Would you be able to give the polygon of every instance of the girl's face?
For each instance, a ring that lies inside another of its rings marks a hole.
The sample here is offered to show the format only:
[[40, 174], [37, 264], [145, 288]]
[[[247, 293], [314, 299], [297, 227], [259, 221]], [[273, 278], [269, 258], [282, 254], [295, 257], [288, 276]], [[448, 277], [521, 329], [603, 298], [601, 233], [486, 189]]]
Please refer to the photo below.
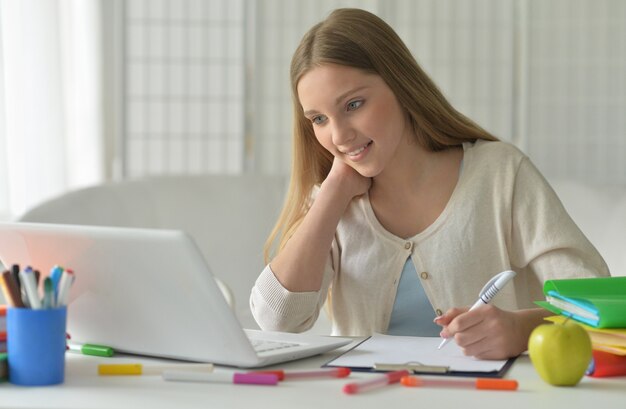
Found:
[[408, 128], [406, 117], [394, 94], [381, 77], [355, 68], [333, 64], [326, 64], [317, 67], [304, 74], [297, 85], [298, 96], [306, 118], [311, 121], [316, 137], [320, 144], [332, 154], [342, 160], [365, 177], [374, 177], [379, 175], [396, 156], [400, 145]]

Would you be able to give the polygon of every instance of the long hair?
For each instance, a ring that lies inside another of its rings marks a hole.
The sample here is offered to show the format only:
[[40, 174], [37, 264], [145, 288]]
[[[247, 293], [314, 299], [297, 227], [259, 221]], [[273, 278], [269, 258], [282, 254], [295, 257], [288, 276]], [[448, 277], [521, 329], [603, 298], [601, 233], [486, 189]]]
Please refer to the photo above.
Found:
[[336, 9], [324, 20], [311, 28], [303, 37], [292, 58], [290, 72], [294, 120], [292, 166], [290, 183], [283, 209], [275, 226], [265, 244], [265, 258], [267, 263], [275, 245], [282, 248], [308, 210], [312, 188], [326, 178], [332, 166], [333, 156], [318, 143], [311, 122], [304, 115], [297, 91], [298, 83], [304, 74], [316, 67], [325, 64], [337, 64], [356, 68], [381, 77], [393, 92], [405, 113], [418, 143], [429, 151], [439, 151], [480, 139], [493, 140], [497, 139], [451, 106], [438, 88], [418, 64], [407, 47], [391, 27], [374, 14], [360, 9]]

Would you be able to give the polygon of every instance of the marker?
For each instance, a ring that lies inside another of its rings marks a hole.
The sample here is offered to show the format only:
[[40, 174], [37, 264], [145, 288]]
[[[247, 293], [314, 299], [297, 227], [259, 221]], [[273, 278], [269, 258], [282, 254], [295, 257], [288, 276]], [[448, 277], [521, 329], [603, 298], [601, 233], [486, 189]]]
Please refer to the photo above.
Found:
[[46, 277], [43, 283], [44, 291], [43, 304], [43, 308], [46, 309], [55, 308], [54, 295], [54, 287], [52, 281], [50, 277]]
[[205, 382], [214, 383], [252, 384], [255, 385], [277, 385], [278, 381], [278, 376], [274, 374], [250, 373], [206, 373], [183, 371], [166, 370], [162, 374], [163, 379], [167, 381]]
[[409, 370], [400, 370], [398, 371], [390, 372], [377, 377], [373, 379], [361, 382], [351, 383], [344, 385], [343, 392], [349, 394], [353, 394], [385, 386], [391, 384], [400, 382], [401, 378], [409, 375]]
[[506, 379], [492, 379], [488, 378], [466, 379], [433, 379], [414, 376], [405, 376], [401, 378], [401, 384], [408, 387], [418, 387], [422, 386], [431, 387], [436, 387], [440, 386], [445, 387], [475, 387], [476, 389], [491, 390], [518, 390], [518, 383], [516, 380]]
[[58, 296], [59, 283], [63, 272], [63, 268], [57, 265], [55, 265], [51, 270], [49, 276], [52, 279], [55, 291], [55, 295]]
[[41, 275], [39, 270], [34, 270], [35, 284], [38, 289], [39, 285], [40, 277]]
[[57, 289], [58, 289], [57, 294], [56, 306], [61, 307], [67, 305], [67, 301], [69, 297], [70, 288], [76, 278], [72, 270], [68, 269], [62, 273]]
[[21, 297], [20, 291], [12, 273], [6, 269], [2, 274], [0, 278], [0, 284], [4, 293], [5, 299], [10, 306], [20, 308], [24, 307]]
[[[469, 312], [481, 306], [489, 304], [498, 293], [516, 274], [513, 270], [508, 270], [500, 273], [495, 276], [487, 282], [480, 292], [478, 300], [472, 306], [469, 310]], [[442, 349], [453, 337], [448, 338], [444, 338], [438, 347], [438, 349]]]
[[142, 375], [162, 375], [165, 371], [178, 370], [185, 370], [195, 374], [205, 374], [213, 371], [213, 364], [203, 363], [175, 364], [153, 365], [144, 365], [137, 363], [132, 364], [102, 364], [98, 366], [98, 375], [111, 376]]
[[1, 354], [0, 352], [0, 381], [3, 382], [8, 380], [9, 371], [8, 368], [8, 356], [6, 352], [2, 352]]
[[11, 268], [11, 272], [17, 285], [19, 291], [20, 290], [21, 292], [21, 286], [19, 274], [20, 270], [20, 268], [18, 264], [13, 264]]
[[26, 296], [31, 309], [41, 309], [42, 307], [41, 301], [38, 295], [36, 286], [35, 281], [35, 277], [31, 267], [26, 267], [22, 272], [21, 270], [20, 275], [22, 286], [26, 292]]
[[25, 289], [21, 281], [20, 267], [19, 264], [12, 264], [11, 271], [13, 275], [21, 301], [21, 307], [29, 308], [30, 306], [27, 294]]
[[114, 355], [114, 349], [110, 347], [106, 346], [99, 345], [93, 344], [86, 344], [68, 343], [67, 346], [69, 350], [82, 353], [84, 355], [97, 356], [106, 357], [110, 357]]
[[290, 371], [278, 370], [256, 371], [249, 373], [266, 374], [273, 374], [277, 375], [279, 381], [287, 380], [312, 378], [329, 377], [341, 378], [349, 376], [351, 372], [350, 368], [341, 367], [336, 368], [324, 369], [308, 371]]

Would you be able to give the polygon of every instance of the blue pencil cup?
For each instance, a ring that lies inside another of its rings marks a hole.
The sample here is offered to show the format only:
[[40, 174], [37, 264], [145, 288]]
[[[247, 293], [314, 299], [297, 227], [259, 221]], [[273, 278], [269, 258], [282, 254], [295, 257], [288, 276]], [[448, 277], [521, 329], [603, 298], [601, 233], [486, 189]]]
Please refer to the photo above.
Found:
[[8, 308], [7, 313], [7, 346], [9, 373], [9, 381], [14, 384], [28, 386], [35, 386], [59, 384], [64, 382], [65, 364], [67, 307], [35, 310], [24, 308]]

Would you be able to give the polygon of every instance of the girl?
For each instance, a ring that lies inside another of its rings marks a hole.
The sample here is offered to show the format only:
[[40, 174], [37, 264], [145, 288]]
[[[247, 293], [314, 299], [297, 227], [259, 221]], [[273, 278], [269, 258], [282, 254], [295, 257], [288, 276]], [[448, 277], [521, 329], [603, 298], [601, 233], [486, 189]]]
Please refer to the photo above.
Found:
[[[333, 335], [364, 336], [376, 332], [405, 335], [453, 337], [466, 354], [485, 359], [503, 359], [525, 352], [529, 335], [548, 313], [532, 306], [534, 300], [543, 299], [542, 284], [546, 279], [609, 275], [605, 262], [567, 214], [559, 199], [528, 158], [512, 145], [500, 141], [454, 109], [420, 67], [394, 30], [375, 15], [359, 9], [339, 9], [311, 29], [303, 38], [292, 59], [291, 74], [295, 123], [291, 183], [284, 208], [266, 246], [266, 259], [275, 246], [278, 250], [255, 283], [250, 300], [253, 315], [262, 329], [299, 332], [311, 328], [326, 301], [333, 323]], [[490, 305], [470, 311], [464, 306], [473, 305], [483, 285], [494, 275], [510, 268], [518, 274]]]

